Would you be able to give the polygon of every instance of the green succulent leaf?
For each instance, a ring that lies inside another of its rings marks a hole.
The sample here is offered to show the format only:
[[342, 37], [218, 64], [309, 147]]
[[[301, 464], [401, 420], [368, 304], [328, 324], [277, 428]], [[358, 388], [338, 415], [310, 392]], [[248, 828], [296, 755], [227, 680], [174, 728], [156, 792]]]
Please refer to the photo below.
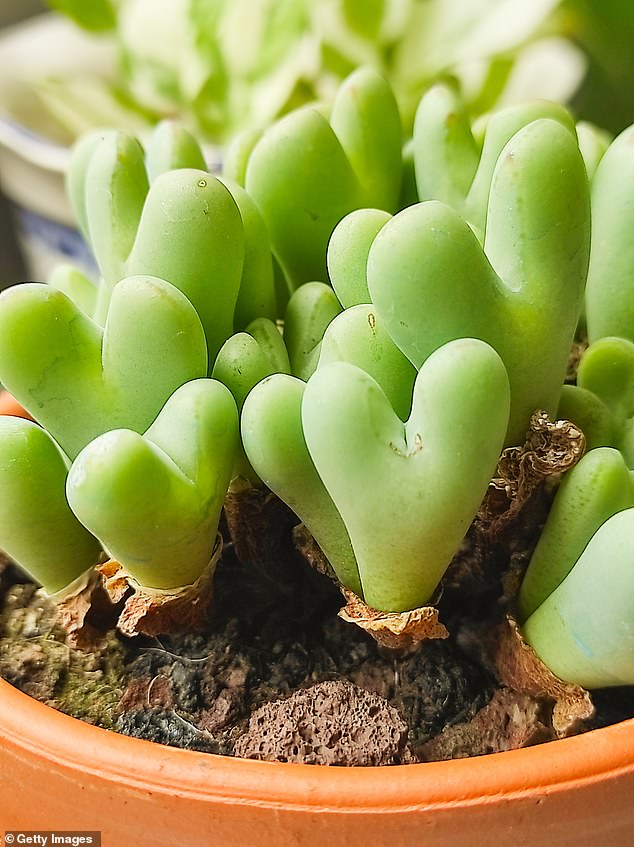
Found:
[[246, 188], [259, 207], [268, 227], [274, 252], [293, 288], [309, 280], [326, 280], [326, 251], [329, 237], [337, 222], [356, 207], [373, 206], [393, 211], [398, 201], [401, 179], [401, 130], [397, 107], [390, 89], [386, 82], [373, 71], [362, 69], [351, 75], [339, 90], [332, 109], [330, 122], [314, 107], [305, 107], [290, 114], [268, 129], [254, 147], [246, 168]]
[[198, 316], [186, 297], [169, 283], [150, 277], [134, 277], [123, 280], [115, 287], [105, 329], [81, 312], [66, 295], [44, 284], [30, 283], [7, 289], [0, 296], [0, 380], [29, 412], [50, 432], [71, 459], [90, 441], [109, 429], [125, 426], [141, 433], [148, 427], [172, 392], [185, 382], [207, 374], [207, 355], [204, 335]]
[[234, 314], [242, 277], [245, 253], [245, 236], [240, 210], [228, 189], [216, 178], [206, 172], [193, 169], [182, 169], [163, 174], [154, 180], [147, 197], [132, 250], [124, 265], [128, 275], [148, 274], [167, 280], [186, 295], [196, 310], [204, 327], [211, 364], [225, 340], [232, 335]]
[[420, 200], [436, 199], [446, 203], [465, 217], [478, 233], [484, 235], [488, 203], [493, 177], [503, 150], [516, 133], [536, 120], [550, 119], [562, 124], [575, 137], [575, 126], [570, 114], [561, 104], [545, 101], [536, 101], [501, 109], [488, 116], [482, 149], [474, 136], [466, 108], [456, 88], [448, 83], [438, 83], [423, 96], [416, 114], [413, 143], [417, 185]]
[[163, 120], [156, 125], [146, 146], [145, 157], [145, 166], [151, 183], [160, 175], [173, 170], [186, 168], [199, 170], [203, 171], [207, 169], [205, 158], [200, 145], [187, 129], [179, 122], [168, 120]]
[[312, 282], [301, 285], [291, 297], [287, 306], [284, 323], [284, 340], [289, 356], [292, 373], [305, 381], [313, 372], [318, 362], [320, 346], [325, 331], [330, 323], [342, 310], [341, 305], [330, 286], [324, 283]]
[[102, 281], [98, 296], [96, 319], [104, 324], [113, 287], [126, 275], [125, 263], [134, 242], [148, 188], [148, 183], [143, 151], [137, 139], [122, 132], [109, 131], [90, 136], [75, 149], [68, 176], [69, 193], [74, 209], [91, 246], [102, 275]]
[[609, 336], [618, 336], [634, 342], [634, 240], [631, 235], [634, 230], [634, 124], [621, 133], [612, 143], [599, 162], [592, 183], [592, 248], [586, 290], [586, 315], [588, 334], [590, 342]]
[[611, 517], [595, 533], [567, 577], [533, 613], [523, 626], [524, 637], [550, 669], [560, 678], [588, 689], [634, 684], [634, 632], [632, 625], [634, 606], [634, 572], [632, 568], [632, 546], [634, 542], [634, 509], [629, 508]]
[[51, 595], [68, 588], [97, 562], [101, 548], [96, 539], [84, 529], [69, 508], [65, 494], [67, 464], [62, 452], [45, 430], [29, 420], [0, 415], [0, 547]]
[[327, 256], [328, 273], [333, 289], [344, 308], [371, 302], [367, 281], [367, 263], [370, 247], [381, 229], [392, 217], [389, 213], [378, 209], [360, 209], [352, 212], [340, 221], [333, 232], [328, 245]]
[[253, 321], [263, 317], [274, 321], [278, 316], [272, 252], [266, 225], [255, 203], [241, 186], [222, 177], [222, 182], [226, 185], [240, 212], [244, 233], [244, 260], [239, 290], [234, 313], [234, 327], [236, 331], [244, 329]]
[[621, 450], [629, 467], [634, 469], [634, 343], [624, 338], [603, 338], [590, 345], [584, 354], [579, 364], [577, 376], [578, 388], [591, 392], [609, 412], [611, 427], [611, 444]]
[[85, 447], [71, 466], [67, 483], [68, 500], [75, 514], [101, 541], [105, 548], [140, 585], [149, 589], [168, 590], [192, 584], [209, 564], [215, 544], [220, 513], [231, 476], [238, 439], [238, 418], [234, 401], [228, 389], [215, 380], [199, 379], [183, 385], [171, 396], [150, 428], [142, 435], [127, 429], [117, 429], [104, 433]]
[[566, 577], [599, 527], [617, 512], [634, 507], [634, 480], [621, 454], [613, 448], [601, 447], [587, 453], [565, 477], [558, 491], [523, 580], [519, 595], [520, 616], [525, 621]]
[[52, 288], [62, 292], [77, 305], [80, 311], [89, 316], [93, 316], [95, 311], [98, 291], [97, 286], [80, 270], [69, 264], [60, 264], [55, 267], [47, 279], [47, 284]]
[[473, 339], [463, 339], [447, 344], [434, 353], [421, 368], [415, 383], [411, 414], [405, 425], [396, 415], [382, 389], [371, 376], [348, 362], [335, 362], [318, 368], [307, 384], [302, 405], [303, 430], [312, 460], [346, 527], [356, 556], [364, 599], [371, 605], [384, 611], [403, 611], [428, 603], [479, 507], [497, 462], [508, 420], [509, 392], [507, 375], [499, 356], [486, 343]]
[[412, 392], [417, 372], [412, 364], [393, 342], [372, 305], [359, 305], [346, 309], [334, 318], [325, 331], [320, 348], [318, 368], [336, 361], [348, 362], [360, 368], [375, 379], [385, 393], [397, 415], [404, 421], [409, 416], [412, 398]]
[[579, 313], [588, 260], [589, 240], [589, 204], [586, 170], [573, 134], [558, 121], [536, 120], [515, 134], [500, 155], [492, 180], [483, 248], [467, 222], [454, 209], [437, 201], [427, 201], [404, 210], [381, 228], [368, 253], [367, 276], [369, 291], [378, 313], [395, 342], [417, 368], [436, 348], [452, 339], [468, 336], [484, 339], [500, 353], [509, 373], [512, 402], [507, 443], [521, 443], [533, 411], [540, 408], [555, 414]]
[[276, 374], [265, 379], [256, 386], [247, 398], [242, 411], [241, 430], [244, 448], [250, 462], [261, 480], [294, 511], [314, 537], [342, 583], [356, 593], [361, 594], [358, 569], [347, 532], [340, 516], [318, 474], [308, 451], [302, 429], [301, 409], [305, 386], [303, 381], [286, 374]]

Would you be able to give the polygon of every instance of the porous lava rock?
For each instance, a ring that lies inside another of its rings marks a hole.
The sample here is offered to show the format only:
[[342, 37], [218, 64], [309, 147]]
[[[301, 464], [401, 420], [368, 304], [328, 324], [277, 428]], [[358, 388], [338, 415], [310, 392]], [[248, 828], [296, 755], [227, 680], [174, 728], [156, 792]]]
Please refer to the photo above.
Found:
[[362, 689], [346, 680], [331, 680], [297, 691], [288, 698], [267, 703], [251, 715], [247, 731], [236, 743], [235, 754], [245, 758], [273, 761], [346, 766], [370, 766], [399, 764], [412, 761], [412, 755], [407, 744], [407, 727], [398, 712], [384, 698]]

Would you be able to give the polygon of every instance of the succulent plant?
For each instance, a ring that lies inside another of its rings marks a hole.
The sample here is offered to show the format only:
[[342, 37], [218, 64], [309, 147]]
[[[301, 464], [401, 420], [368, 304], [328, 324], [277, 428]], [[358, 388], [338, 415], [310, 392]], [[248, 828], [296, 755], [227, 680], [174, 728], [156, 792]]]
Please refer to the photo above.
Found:
[[524, 636], [547, 666], [561, 679], [589, 689], [634, 684], [634, 635], [631, 622], [634, 603], [634, 581], [632, 577], [631, 554], [634, 531], [634, 508], [629, 508], [612, 516], [597, 530], [565, 579], [537, 608], [523, 625]]
[[[350, 580], [351, 564], [343, 527], [351, 541], [364, 600], [378, 608], [398, 612], [428, 603], [480, 504], [500, 453], [508, 418], [508, 378], [498, 355], [484, 342], [461, 338], [437, 350], [421, 368], [413, 390], [412, 409], [406, 424], [399, 419], [380, 385], [365, 371], [345, 360], [322, 363], [304, 386], [285, 377], [272, 377], [258, 385], [246, 400], [242, 418], [242, 436], [247, 456], [257, 472], [299, 515], [328, 555], [330, 544], [336, 549], [330, 559], [343, 584], [358, 589]], [[340, 516], [336, 540], [322, 542], [322, 521], [334, 509]], [[482, 415], [487, 415], [487, 430], [477, 427]], [[316, 494], [315, 475], [324, 483]]]
[[90, 441], [110, 429], [123, 426], [142, 432], [149, 426], [173, 391], [185, 382], [207, 374], [207, 351], [200, 319], [188, 299], [171, 284], [153, 277], [140, 276], [124, 279], [115, 287], [104, 328], [87, 316], [62, 292], [40, 283], [24, 284], [7, 289], [0, 296], [0, 379], [36, 420], [44, 425], [71, 459]]
[[[0, 545], [53, 595], [66, 596], [81, 584], [103, 550], [117, 562], [130, 587], [154, 598], [184, 594], [218, 559], [217, 533], [227, 493], [274, 492], [306, 527], [344, 587], [380, 611], [400, 613], [433, 603], [437, 589], [482, 505], [505, 445], [516, 456], [534, 412], [563, 410], [587, 435], [591, 450], [562, 480], [517, 597], [526, 639], [561, 678], [589, 686], [630, 682], [632, 590], [625, 562], [634, 532], [632, 409], [633, 339], [596, 337], [579, 363], [576, 385], [562, 387], [580, 314], [590, 248], [590, 178], [596, 215], [590, 264], [598, 278], [614, 272], [624, 286], [629, 269], [626, 231], [606, 225], [611, 215], [626, 219], [626, 178], [609, 199], [627, 133], [605, 150], [606, 138], [592, 128], [577, 129], [568, 113], [556, 104], [530, 103], [472, 123], [451, 84], [434, 87], [422, 100], [405, 157], [395, 97], [376, 72], [362, 69], [345, 81], [330, 111], [304, 106], [268, 130], [237, 139], [223, 177], [208, 174], [200, 148], [186, 130], [162, 123], [145, 145], [118, 131], [94, 134], [78, 144], [67, 184], [82, 230], [94, 250], [101, 276], [96, 285], [68, 265], [57, 269], [47, 283], [20, 284], [0, 295], [0, 379], [38, 422], [0, 418]], [[610, 598], [601, 568], [623, 589]], [[601, 639], [611, 613], [617, 633]]]
[[194, 583], [211, 559], [225, 493], [230, 480], [238, 439], [238, 421], [236, 407], [230, 392], [218, 381], [203, 378], [186, 383], [174, 392], [152, 424], [142, 436], [128, 429], [113, 429], [94, 439], [81, 451], [71, 466], [66, 487], [69, 504], [75, 514], [135, 581], [147, 589], [171, 590]]
[[634, 508], [634, 476], [620, 452], [610, 447], [599, 447], [589, 451], [565, 477], [559, 489], [523, 579], [518, 598], [520, 615], [525, 621], [569, 574], [595, 532], [613, 515], [628, 508]]
[[363, 276], [353, 284], [336, 250], [354, 244], [354, 267], [364, 274], [357, 256], [367, 248], [365, 279], [370, 297], [393, 340], [417, 368], [442, 343], [468, 335], [486, 340], [499, 352], [507, 368], [511, 385], [511, 414], [506, 443], [519, 443], [536, 408], [555, 413], [580, 310], [588, 260], [590, 229], [587, 175], [573, 131], [558, 120], [540, 118], [525, 125], [502, 147], [492, 171], [482, 243], [459, 211], [436, 199], [409, 206], [380, 227], [374, 239], [369, 240], [380, 221], [373, 209], [342, 221], [346, 234], [340, 239], [335, 229], [328, 259], [339, 286], [363, 290]]
[[[91, 135], [82, 140], [75, 150], [68, 176], [69, 195], [84, 236], [93, 249], [101, 274], [94, 319], [104, 324], [114, 289], [124, 277], [147, 274], [170, 282], [192, 302], [205, 331], [210, 367], [226, 338], [259, 316], [275, 317], [275, 291], [271, 253], [263, 223], [252, 201], [239, 186], [233, 186], [235, 195], [216, 177], [192, 165], [199, 164], [203, 154], [191, 137], [181, 132], [177, 138], [168, 125], [158, 125], [149, 144], [147, 165], [143, 149], [135, 139], [117, 131]], [[148, 169], [154, 178], [150, 185]]]
[[381, 76], [365, 68], [352, 74], [343, 84], [337, 94], [328, 118], [317, 108], [308, 106], [291, 113], [269, 128], [253, 146], [244, 167], [244, 184], [266, 220], [274, 252], [292, 290], [303, 282], [326, 281], [326, 246], [334, 226], [348, 212], [364, 206], [376, 206], [394, 212], [400, 195], [402, 131], [397, 105], [391, 89]]

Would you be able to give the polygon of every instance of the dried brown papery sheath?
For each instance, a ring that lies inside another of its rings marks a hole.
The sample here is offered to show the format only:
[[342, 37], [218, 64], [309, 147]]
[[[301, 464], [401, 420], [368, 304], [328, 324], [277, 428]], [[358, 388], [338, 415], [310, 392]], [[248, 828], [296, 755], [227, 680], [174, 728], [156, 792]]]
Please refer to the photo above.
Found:
[[218, 536], [212, 559], [199, 578], [191, 585], [169, 591], [157, 591], [144, 588], [130, 578], [118, 562], [110, 560], [98, 568], [104, 579], [104, 585], [113, 602], [119, 602], [126, 597], [117, 625], [120, 632], [130, 637], [142, 634], [151, 636], [200, 628], [208, 621], [213, 595], [213, 580], [216, 568], [222, 552], [222, 538]]
[[507, 448], [502, 455], [477, 519], [492, 535], [501, 532], [509, 523], [513, 522], [536, 491], [545, 481], [555, 479], [575, 466], [585, 451], [585, 436], [572, 422], [564, 420], [552, 422], [545, 412], [538, 411], [533, 414], [525, 443], [518, 447]]
[[553, 674], [524, 639], [516, 622], [509, 614], [493, 633], [491, 653], [496, 672], [502, 684], [516, 691], [541, 699], [547, 699], [553, 702], [552, 725], [557, 737], [563, 737], [575, 734], [584, 728], [584, 724], [594, 716], [595, 710], [590, 694], [581, 686], [563, 681]]

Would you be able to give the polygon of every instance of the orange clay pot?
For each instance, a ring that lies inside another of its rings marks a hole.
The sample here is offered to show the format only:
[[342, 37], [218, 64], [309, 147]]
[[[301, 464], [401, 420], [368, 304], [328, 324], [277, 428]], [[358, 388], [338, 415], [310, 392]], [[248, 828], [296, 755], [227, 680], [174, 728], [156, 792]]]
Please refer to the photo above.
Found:
[[374, 847], [477, 847], [481, 845], [607, 847], [631, 847], [634, 829], [634, 720], [572, 738], [531, 748], [467, 760], [380, 768], [341, 768], [254, 762], [174, 749], [101, 730], [61, 714], [0, 682], [0, 831], [15, 829], [101, 830], [104, 847], [293, 847], [370, 845]]
[[9, 415], [26, 418], [32, 420], [31, 416], [15, 399], [9, 392], [3, 389], [0, 389], [0, 415]]

